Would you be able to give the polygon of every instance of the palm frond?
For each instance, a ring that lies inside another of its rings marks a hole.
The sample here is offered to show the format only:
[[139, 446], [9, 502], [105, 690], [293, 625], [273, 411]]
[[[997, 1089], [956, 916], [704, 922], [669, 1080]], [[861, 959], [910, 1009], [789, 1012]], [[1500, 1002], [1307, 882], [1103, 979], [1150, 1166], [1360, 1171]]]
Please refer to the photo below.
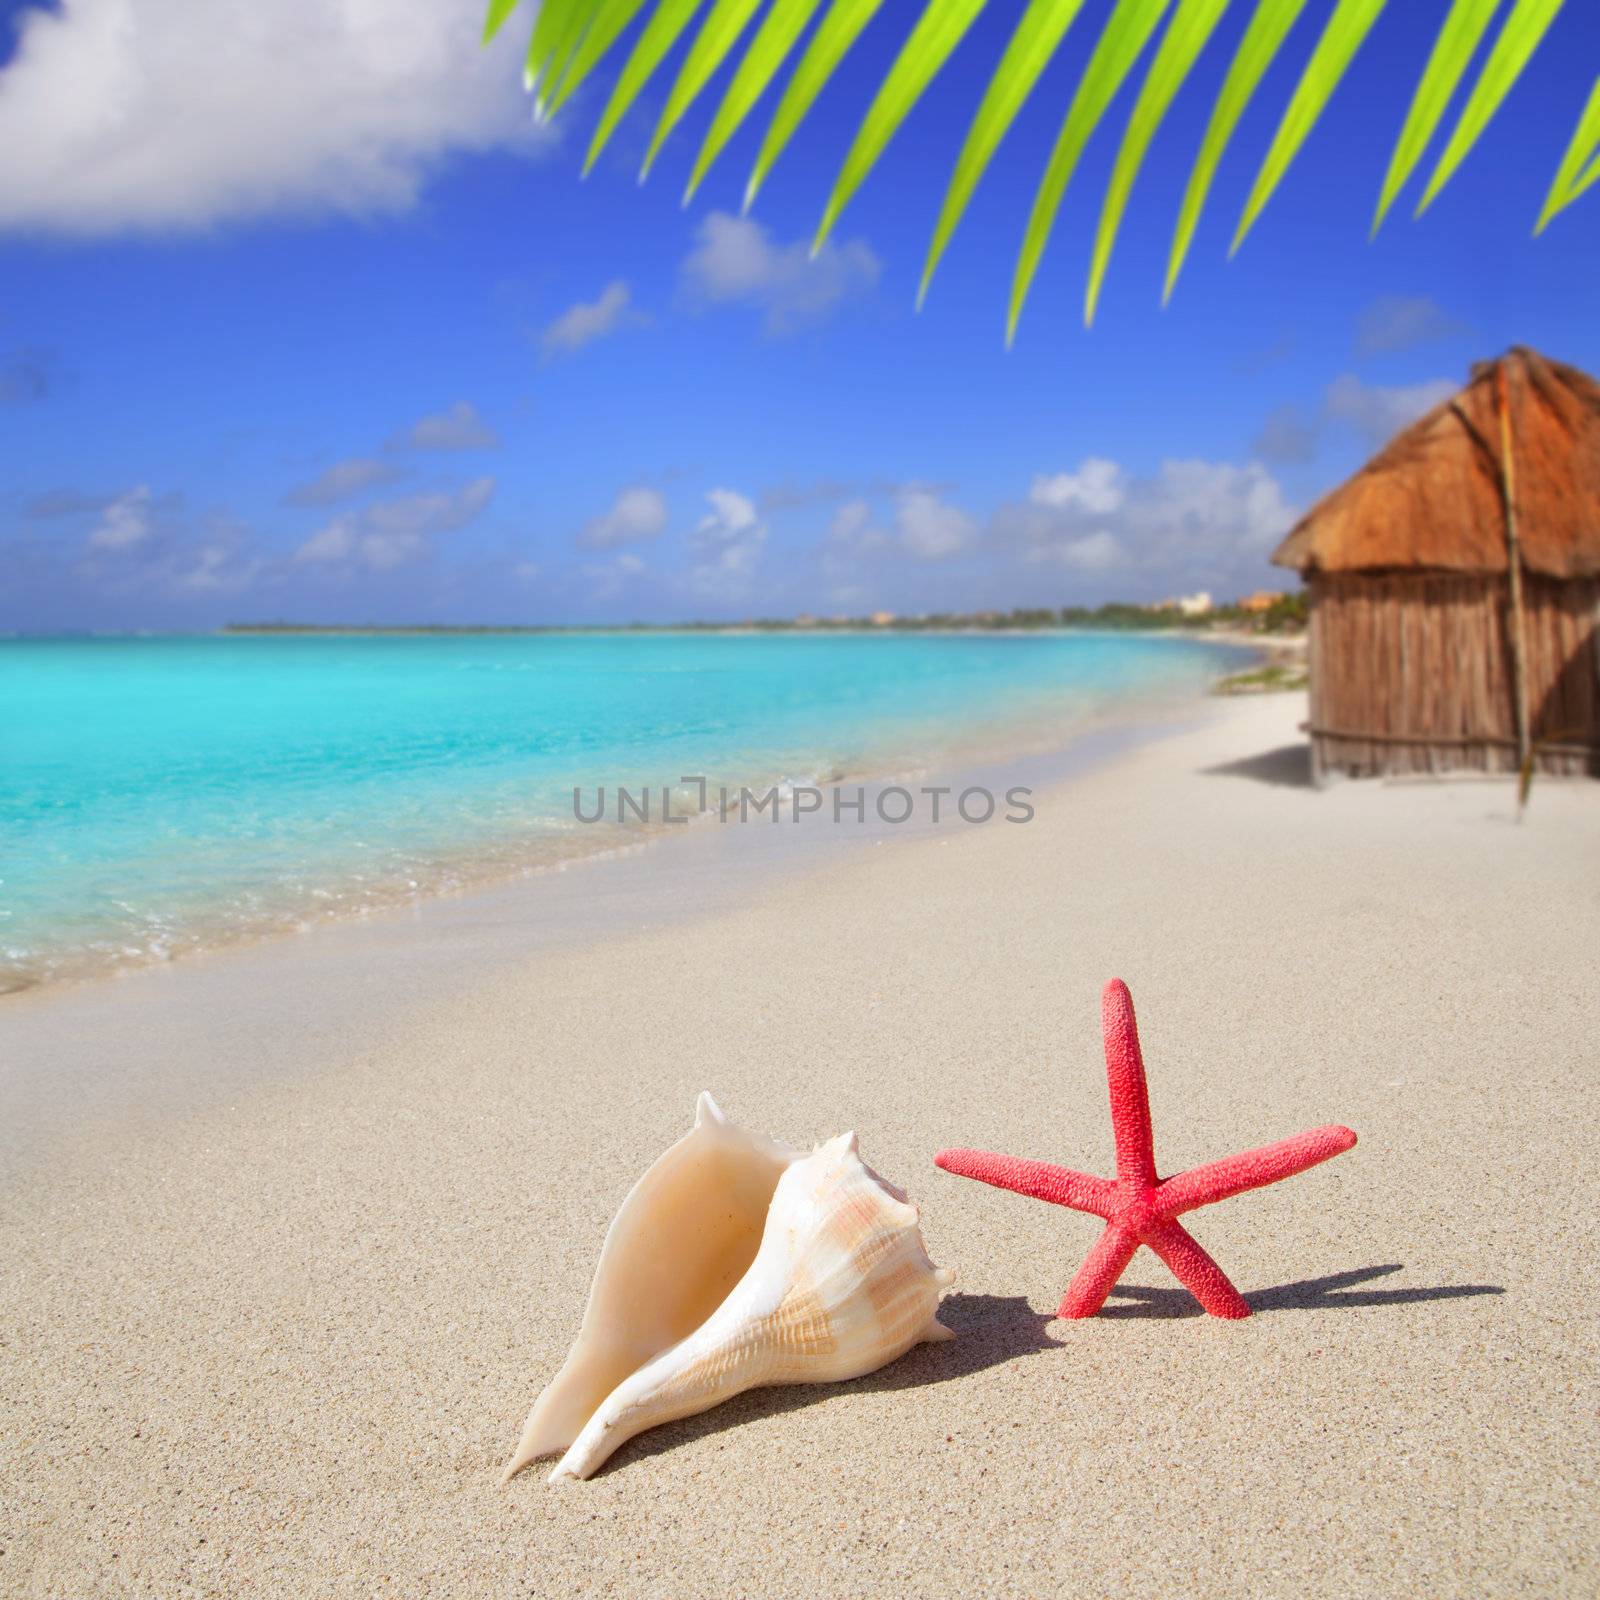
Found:
[[1006, 332], [1007, 346], [1012, 343], [1023, 306], [1067, 186], [1089, 138], [1163, 16], [1169, 0], [1118, 0], [1081, 78], [1036, 195], [1013, 278]]
[[591, 142], [584, 164], [585, 175], [591, 170], [617, 125], [693, 18], [702, 0], [659, 0], [656, 9], [640, 35], [604, 110]]
[[1503, 101], [1564, 4], [1564, 0], [1518, 0], [1505, 23], [1418, 206], [1417, 215], [1425, 211], [1465, 158]]
[[518, 0], [489, 0], [482, 37], [484, 43], [490, 42], [517, 7]]
[[881, 5], [883, 0], [834, 0], [800, 62], [779, 105], [760, 150], [745, 191], [744, 206], [749, 207], [772, 168], [817, 97], [859, 35]]
[[[646, 87], [700, 16], [649, 141], [640, 177], [648, 173], [666, 141], [755, 27], [714, 109], [686, 186], [686, 203], [813, 27], [761, 140], [743, 200], [748, 207], [865, 28], [881, 10], [878, 0], [736, 0], [564, 0], [541, 0], [529, 39], [525, 75], [542, 114], [554, 115], [649, 10], [602, 110], [583, 167], [588, 171]], [[1078, 75], [1031, 208], [1015, 268], [1006, 323], [1010, 343], [1065, 197], [1088, 142], [1157, 32], [1165, 27], [1128, 118], [1100, 205], [1085, 293], [1085, 322], [1092, 322], [1134, 186], [1156, 136], [1224, 18], [1231, 0], [1116, 0]], [[1086, 0], [1029, 0], [968, 127], [933, 229], [918, 291], [919, 305], [984, 173], [1078, 16]], [[858, 127], [829, 195], [813, 243], [819, 249], [906, 120], [972, 29], [987, 0], [925, 0]], [[1214, 102], [1182, 196], [1167, 262], [1162, 302], [1174, 291], [1224, 156], [1244, 116], [1307, 6], [1309, 0], [1256, 0]], [[1321, 0], [1322, 22], [1243, 205], [1229, 254], [1238, 249], [1271, 199], [1386, 10], [1387, 0]], [[1450, 0], [1380, 184], [1371, 228], [1375, 235], [1423, 159], [1505, 0]], [[1561, 13], [1565, 0], [1513, 0], [1423, 190], [1416, 214], [1427, 210], [1484, 134]], [[1535, 233], [1600, 181], [1600, 85], [1596, 81], [1543, 202]], [[519, 0], [486, 0], [484, 40], [501, 33]]]
[[1238, 123], [1304, 7], [1306, 0], [1258, 0], [1257, 8], [1237, 50], [1206, 131], [1182, 201], [1169, 258], [1162, 303], [1169, 300], [1192, 239], [1217, 169]]
[[1387, 4], [1387, 0], [1338, 0], [1287, 108], [1253, 186], [1230, 247], [1230, 255], [1236, 252], [1288, 169], [1345, 74], [1353, 58]]
[[1085, 0], [1030, 0], [972, 123], [944, 199], [924, 267], [918, 295], [919, 308], [925, 298], [934, 271], [990, 160], [1081, 8]]
[[840, 214], [907, 115], [983, 9], [986, 0], [931, 0], [873, 101], [850, 150], [816, 233], [813, 250], [820, 248]]
[[667, 105], [657, 125], [641, 169], [641, 179], [647, 175], [663, 142], [728, 55], [759, 6], [761, 0], [715, 0], [711, 11], [699, 31], [670, 93]]
[[1501, 0], [1454, 0], [1419, 83], [1385, 177], [1372, 226], [1375, 237], [1400, 189], [1404, 187], [1444, 114]]
[[764, 92], [821, 4], [821, 0], [776, 0], [741, 63], [718, 108], [687, 185], [684, 198], [687, 203], [718, 156]]
[[1535, 233], [1542, 232], [1550, 220], [1600, 178], [1600, 79], [1597, 79], [1546, 199], [1535, 229]]
[[644, 0], [604, 0], [593, 19], [583, 31], [579, 45], [564, 64], [558, 76], [546, 83], [541, 97], [546, 115], [552, 116], [577, 89], [643, 7]]
[[1171, 20], [1129, 120], [1105, 196], [1095, 242], [1083, 317], [1087, 326], [1093, 323], [1099, 292], [1130, 192], [1149, 146], [1173, 100], [1223, 16], [1229, 0], [1180, 0], [1179, 8]]

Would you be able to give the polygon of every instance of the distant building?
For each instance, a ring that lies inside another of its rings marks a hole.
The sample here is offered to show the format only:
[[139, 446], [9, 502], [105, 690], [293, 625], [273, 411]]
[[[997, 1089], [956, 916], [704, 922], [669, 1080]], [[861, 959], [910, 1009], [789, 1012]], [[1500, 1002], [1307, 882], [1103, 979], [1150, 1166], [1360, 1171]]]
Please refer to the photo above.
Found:
[[794, 618], [792, 626], [797, 629], [809, 629], [817, 626], [817, 618], [811, 614], [803, 613]]
[[897, 621], [896, 613], [880, 610], [872, 613], [869, 620], [873, 627], [887, 627], [892, 625]]
[[1177, 608], [1184, 616], [1202, 616], [1210, 613], [1214, 608], [1212, 595], [1207, 591], [1199, 591], [1192, 595], [1180, 597], [1174, 602]]
[[1237, 609], [1254, 614], [1262, 613], [1270, 609], [1273, 605], [1287, 597], [1285, 591], [1266, 591], [1262, 590], [1241, 598], [1235, 602]]

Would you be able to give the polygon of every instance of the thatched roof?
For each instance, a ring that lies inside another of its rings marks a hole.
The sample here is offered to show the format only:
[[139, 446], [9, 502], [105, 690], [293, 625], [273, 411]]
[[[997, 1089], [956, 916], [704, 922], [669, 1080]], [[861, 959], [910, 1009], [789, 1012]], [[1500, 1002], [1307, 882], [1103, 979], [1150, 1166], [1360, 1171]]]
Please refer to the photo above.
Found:
[[1506, 571], [1506, 524], [1502, 485], [1498, 376], [1503, 368], [1509, 402], [1519, 540], [1526, 569], [1559, 579], [1600, 575], [1600, 385], [1585, 373], [1517, 346], [1498, 361], [1478, 363], [1466, 388], [1405, 430], [1355, 475], [1312, 508], [1274, 552], [1275, 563], [1303, 570], [1427, 569], [1477, 573]]

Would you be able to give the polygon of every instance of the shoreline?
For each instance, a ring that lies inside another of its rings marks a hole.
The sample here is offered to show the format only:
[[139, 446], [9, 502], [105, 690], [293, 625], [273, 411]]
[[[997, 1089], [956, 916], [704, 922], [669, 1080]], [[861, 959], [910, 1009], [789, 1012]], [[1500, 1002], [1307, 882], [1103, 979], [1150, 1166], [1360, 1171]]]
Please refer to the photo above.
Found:
[[[594, 950], [646, 928], [690, 928], [884, 848], [906, 848], [1004, 828], [1000, 815], [981, 825], [919, 816], [895, 827], [877, 821], [871, 798], [903, 773], [859, 780], [869, 796], [865, 822], [836, 824], [825, 814], [779, 825], [705, 817], [682, 829], [656, 828], [632, 842], [484, 882], [314, 923], [296, 932], [244, 936], [186, 952], [178, 959], [135, 963], [0, 994], [0, 1095], [11, 1115], [0, 1131], [0, 1177], [35, 1166], [85, 1117], [99, 1126], [193, 1111], [240, 1091], [292, 1084], [304, 1075], [296, 1039], [280, 1030], [286, 1011], [317, 1033], [348, 1034], [469, 991], [496, 975], [562, 950]], [[1140, 749], [1220, 716], [1220, 702], [1209, 696], [1123, 707], [1121, 716], [1076, 730], [1064, 743], [950, 769], [926, 768], [920, 776], [954, 784], [1029, 785], [1044, 806], [1070, 793], [1072, 783]], [[67, 1032], [115, 1035], [127, 1016], [155, 1032], [154, 1051], [108, 1054], [89, 1076], [54, 1050], [29, 1047]], [[186, 1071], [167, 1058], [167, 1038], [201, 1040], [221, 1012], [238, 1061]], [[347, 984], [359, 976], [363, 1001], [353, 1014], [346, 1007]]]
[[[1054, 786], [1031, 826], [876, 840], [759, 880], [695, 871], [701, 847], [648, 852], [651, 905], [628, 872], [575, 898], [599, 936], [531, 946], [510, 896], [316, 941], [284, 942], [47, 996], [0, 1014], [7, 1077], [24, 1054], [58, 1095], [55, 1133], [3, 1183], [0, 1378], [12, 1419], [0, 1442], [4, 1586], [22, 1594], [418, 1595], [841, 1596], [1162, 1592], [1291, 1600], [1306, 1582], [1362, 1600], [1589, 1594], [1598, 1576], [1592, 1383], [1600, 1336], [1582, 1184], [1594, 1116], [1592, 956], [1600, 913], [1580, 867], [1600, 850], [1600, 810], [1582, 785], [1546, 787], [1517, 826], [1511, 785], [1307, 786], [1298, 695], [1214, 702], [1200, 724], [1134, 745]], [[854, 1384], [759, 1391], [639, 1438], [587, 1485], [497, 1480], [529, 1402], [573, 1339], [604, 1228], [634, 1177], [686, 1128], [702, 1088], [738, 1122], [799, 1147], [854, 1128], [866, 1159], [919, 1204], [931, 1256], [959, 1274], [942, 1313], [957, 1334]], [[1099, 1318], [1056, 1322], [1055, 1300], [1095, 1236], [1088, 1220], [938, 1172], [931, 1152], [960, 1142], [1105, 1172], [1110, 1155], [1097, 993], [1111, 974], [1128, 980], [1138, 1009], [1164, 1172], [1339, 1120], [1361, 1138], [1339, 1161], [1197, 1214], [1193, 1227], [1257, 1312], [1240, 1324], [1198, 1317], [1158, 1261], [1142, 1251]]]
[[[672, 828], [647, 820], [641, 824], [602, 821], [594, 834], [548, 829], [440, 853], [411, 867], [407, 880], [339, 888], [326, 894], [322, 905], [308, 899], [258, 914], [250, 921], [214, 919], [196, 911], [186, 923], [167, 932], [161, 944], [108, 950], [101, 944], [42, 958], [50, 964], [38, 977], [13, 972], [0, 989], [0, 1013], [18, 997], [103, 981], [279, 939], [307, 936], [323, 928], [411, 913], [434, 901], [460, 898], [631, 854], [671, 838]], [[920, 772], [959, 773], [975, 768], [1055, 759], [1080, 740], [1126, 724], [1135, 727], [1179, 715], [1192, 701], [1202, 703], [1224, 679], [1218, 676], [1201, 696], [1169, 689], [1084, 702], [1076, 689], [1053, 705], [1014, 710], [993, 729], [932, 725], [867, 755], [861, 764], [827, 762], [827, 776], [758, 774], [726, 781], [762, 793], [771, 786], [787, 791], [800, 782], [829, 787], [845, 784], [883, 785]], [[1218, 649], [1245, 649], [1238, 639], [1215, 640]], [[704, 826], [718, 820], [705, 813], [688, 820]]]

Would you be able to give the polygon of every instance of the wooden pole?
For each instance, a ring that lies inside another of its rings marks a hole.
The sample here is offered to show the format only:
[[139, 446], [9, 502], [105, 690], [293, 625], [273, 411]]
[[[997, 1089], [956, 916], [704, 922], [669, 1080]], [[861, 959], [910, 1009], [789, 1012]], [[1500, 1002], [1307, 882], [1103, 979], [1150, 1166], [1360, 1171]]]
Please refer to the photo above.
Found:
[[1517, 758], [1519, 770], [1525, 768], [1530, 752], [1530, 736], [1525, 657], [1525, 638], [1520, 548], [1516, 513], [1515, 470], [1505, 357], [1496, 368], [1502, 456], [1502, 485], [1506, 530], [1510, 603], [1508, 621]]

